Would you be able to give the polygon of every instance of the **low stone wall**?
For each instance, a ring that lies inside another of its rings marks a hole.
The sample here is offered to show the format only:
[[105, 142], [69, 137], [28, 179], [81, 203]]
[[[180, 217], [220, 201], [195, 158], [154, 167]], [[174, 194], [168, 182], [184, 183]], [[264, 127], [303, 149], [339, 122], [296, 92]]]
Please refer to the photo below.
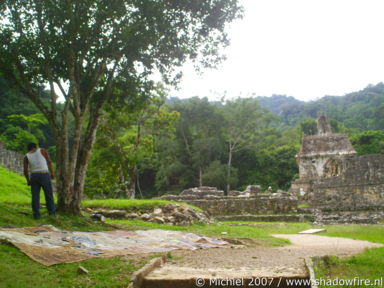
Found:
[[224, 197], [213, 199], [185, 200], [179, 200], [198, 207], [207, 212], [212, 216], [227, 215], [257, 214], [279, 214], [295, 212], [298, 204], [298, 198], [290, 196], [285, 197], [261, 196], [249, 198], [228, 197]]
[[224, 196], [224, 192], [214, 187], [197, 187], [185, 190], [178, 195], [164, 195], [158, 199], [186, 202], [200, 208], [212, 216], [233, 215], [256, 214], [284, 214], [296, 212], [298, 207], [298, 198], [284, 191], [278, 190], [277, 193], [272, 193], [268, 191], [262, 192], [260, 185], [249, 185], [244, 192], [236, 191], [231, 191], [229, 196]]
[[0, 165], [1, 165], [7, 169], [17, 173], [21, 175], [23, 175], [23, 163], [24, 155], [15, 152], [10, 150], [6, 149], [3, 143], [0, 142]]
[[384, 221], [384, 210], [374, 210], [366, 211], [368, 210], [358, 211], [321, 211], [319, 210], [315, 212], [315, 224], [343, 224], [347, 223], [362, 224], [377, 224]]

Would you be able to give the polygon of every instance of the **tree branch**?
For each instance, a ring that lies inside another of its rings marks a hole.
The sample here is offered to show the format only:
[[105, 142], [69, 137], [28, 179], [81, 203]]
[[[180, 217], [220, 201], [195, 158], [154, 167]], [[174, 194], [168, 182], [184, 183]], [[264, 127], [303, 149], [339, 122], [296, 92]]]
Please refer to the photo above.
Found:
[[[81, 116], [79, 89], [77, 81], [75, 75], [75, 57], [74, 53], [71, 49], [69, 52], [68, 71], [68, 76], [70, 84], [70, 91], [69, 95], [72, 96], [73, 106], [73, 111], [75, 118]], [[70, 100], [71, 97], [67, 98]]]
[[[52, 122], [51, 121], [50, 117], [51, 113], [47, 107], [42, 101], [38, 94], [34, 91], [34, 89], [30, 84], [28, 80], [24, 78], [24, 70], [22, 64], [21, 64], [18, 59], [16, 62], [16, 66], [18, 74], [17, 76], [14, 74], [15, 70], [14, 72], [7, 76], [11, 76], [14, 81], [18, 84], [22, 91], [37, 107], [45, 116], [50, 122]], [[22, 80], [19, 79], [21, 78]]]
[[101, 77], [105, 72], [107, 68], [106, 62], [105, 58], [99, 65], [97, 65], [92, 69], [87, 69], [87, 74], [91, 73], [90, 77], [85, 77], [83, 78], [85, 82], [81, 83], [82, 92], [81, 95], [81, 104], [82, 102], [81, 108], [82, 112], [86, 111], [88, 107], [90, 99], [91, 99], [94, 93], [98, 83], [99, 82]]

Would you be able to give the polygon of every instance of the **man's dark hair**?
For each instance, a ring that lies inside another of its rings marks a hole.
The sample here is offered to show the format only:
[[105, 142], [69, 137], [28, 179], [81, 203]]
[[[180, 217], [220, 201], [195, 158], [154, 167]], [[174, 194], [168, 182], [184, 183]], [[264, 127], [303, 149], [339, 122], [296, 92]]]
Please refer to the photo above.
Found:
[[27, 146], [28, 151], [30, 151], [35, 148], [37, 148], [37, 144], [35, 143], [29, 143]]

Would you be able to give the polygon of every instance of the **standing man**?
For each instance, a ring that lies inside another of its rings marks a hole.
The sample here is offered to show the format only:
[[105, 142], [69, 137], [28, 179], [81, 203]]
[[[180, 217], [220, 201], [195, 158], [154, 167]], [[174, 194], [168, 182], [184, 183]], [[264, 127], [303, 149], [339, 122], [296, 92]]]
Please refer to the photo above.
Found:
[[[53, 195], [51, 179], [54, 179], [54, 175], [53, 171], [52, 162], [48, 153], [45, 149], [38, 148], [36, 143], [29, 143], [27, 146], [28, 152], [24, 158], [24, 174], [27, 180], [27, 184], [31, 186], [32, 198], [32, 204], [33, 216], [36, 220], [40, 218], [40, 191], [41, 187], [43, 188], [47, 207], [49, 215], [54, 216], [56, 212]], [[29, 167], [31, 172], [29, 176], [29, 174]]]

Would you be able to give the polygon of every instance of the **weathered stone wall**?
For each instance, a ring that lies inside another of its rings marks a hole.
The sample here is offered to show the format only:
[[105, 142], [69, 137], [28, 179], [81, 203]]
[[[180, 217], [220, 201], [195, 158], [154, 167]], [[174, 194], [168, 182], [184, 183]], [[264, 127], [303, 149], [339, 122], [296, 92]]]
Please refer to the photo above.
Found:
[[212, 216], [227, 215], [259, 214], [280, 214], [295, 212], [297, 208], [298, 202], [297, 198], [290, 196], [284, 197], [264, 196], [260, 195], [260, 196], [249, 198], [227, 197], [222, 197], [214, 199], [182, 200], [184, 202], [198, 207], [207, 212]]
[[367, 224], [376, 224], [384, 221], [384, 210], [373, 210], [351, 211], [323, 211], [317, 210], [315, 213], [315, 219], [314, 224], [327, 224], [344, 223]]
[[4, 145], [0, 141], [0, 165], [1, 165], [9, 170], [10, 170], [19, 174], [23, 175], [23, 161], [24, 155], [15, 152], [10, 150], [6, 149]]
[[356, 152], [353, 148], [346, 134], [332, 133], [328, 134], [316, 135], [307, 136], [302, 140], [302, 144], [301, 149], [298, 156], [303, 156], [310, 157], [308, 156], [327, 155], [337, 155], [356, 154]]
[[343, 173], [343, 164], [344, 156], [351, 155], [356, 155], [356, 152], [353, 148], [346, 134], [327, 134], [323, 135], [318, 135], [308, 136], [303, 139], [301, 149], [297, 157], [299, 168], [299, 174], [301, 179], [306, 178], [329, 177], [335, 176]]
[[337, 176], [324, 178], [316, 178], [313, 182], [309, 196], [309, 200], [314, 207], [324, 210], [333, 211], [345, 211], [378, 210], [384, 209], [384, 155], [379, 154], [377, 155], [351, 156], [344, 156], [343, 162], [343, 173]]
[[300, 178], [303, 179], [307, 178], [312, 179], [310, 178], [327, 177], [331, 177], [339, 175], [343, 172], [343, 166], [344, 156], [338, 155], [326, 156], [318, 155], [320, 156], [305, 157], [301, 157], [299, 167]]

